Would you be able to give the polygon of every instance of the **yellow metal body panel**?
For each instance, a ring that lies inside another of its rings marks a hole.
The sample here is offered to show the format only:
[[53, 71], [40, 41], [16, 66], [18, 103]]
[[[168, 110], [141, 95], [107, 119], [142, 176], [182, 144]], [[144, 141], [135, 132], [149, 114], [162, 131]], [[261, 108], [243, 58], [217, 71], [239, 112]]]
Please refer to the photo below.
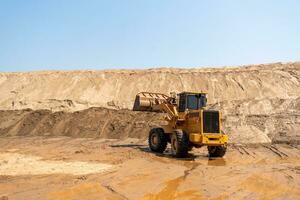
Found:
[[228, 142], [228, 136], [224, 134], [217, 134], [213, 133], [215, 134], [202, 134], [202, 139], [201, 143], [204, 145], [212, 146], [217, 145], [226, 145]]
[[223, 145], [228, 143], [228, 136], [224, 134], [208, 134], [194, 133], [190, 133], [189, 135], [189, 139], [192, 143], [200, 145], [206, 145], [210, 146]]
[[202, 140], [202, 135], [198, 133], [193, 133], [189, 134], [189, 140], [194, 143], [200, 143]]
[[204, 133], [203, 130], [203, 124], [202, 120], [203, 116], [203, 110], [193, 110], [186, 112], [180, 112], [178, 113], [179, 121], [177, 121], [177, 124], [173, 123], [174, 122], [169, 121], [168, 125], [163, 126], [165, 133], [173, 133], [174, 130], [179, 129], [180, 129], [184, 131], [189, 134], [189, 138], [190, 142], [196, 145], [218, 146], [223, 145], [227, 145], [228, 141], [228, 136], [225, 134], [221, 132], [221, 114], [219, 111], [219, 133]]

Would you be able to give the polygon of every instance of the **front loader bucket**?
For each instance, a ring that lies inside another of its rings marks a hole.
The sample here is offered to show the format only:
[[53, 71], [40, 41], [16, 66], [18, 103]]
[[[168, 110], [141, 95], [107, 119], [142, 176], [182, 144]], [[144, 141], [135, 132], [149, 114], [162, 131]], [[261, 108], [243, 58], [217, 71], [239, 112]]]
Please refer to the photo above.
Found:
[[156, 108], [154, 107], [163, 102], [167, 102], [167, 101], [169, 97], [166, 95], [158, 93], [142, 92], [141, 92], [137, 94], [134, 102], [133, 111], [159, 111], [155, 109]]

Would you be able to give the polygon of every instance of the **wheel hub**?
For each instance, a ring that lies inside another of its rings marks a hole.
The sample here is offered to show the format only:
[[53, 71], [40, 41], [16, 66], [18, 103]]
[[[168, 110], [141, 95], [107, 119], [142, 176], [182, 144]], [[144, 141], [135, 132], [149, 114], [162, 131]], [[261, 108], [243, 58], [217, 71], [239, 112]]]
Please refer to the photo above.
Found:
[[152, 135], [151, 139], [151, 143], [155, 146], [159, 145], [158, 144], [158, 136], [156, 135]]

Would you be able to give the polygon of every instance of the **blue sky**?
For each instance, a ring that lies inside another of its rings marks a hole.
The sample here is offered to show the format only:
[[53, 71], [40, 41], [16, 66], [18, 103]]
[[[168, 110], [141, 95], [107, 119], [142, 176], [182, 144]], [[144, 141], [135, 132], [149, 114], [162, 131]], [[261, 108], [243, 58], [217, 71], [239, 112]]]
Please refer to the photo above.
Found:
[[0, 71], [15, 71], [89, 69], [176, 67], [226, 66], [261, 63], [300, 61], [300, 0], [213, 0], [80, 0], [0, 0]]

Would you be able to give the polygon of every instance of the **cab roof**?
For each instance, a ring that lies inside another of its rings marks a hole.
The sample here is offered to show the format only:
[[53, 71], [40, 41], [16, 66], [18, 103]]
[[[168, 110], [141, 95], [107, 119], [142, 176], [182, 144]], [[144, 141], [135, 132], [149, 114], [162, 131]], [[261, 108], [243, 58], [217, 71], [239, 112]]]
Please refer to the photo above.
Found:
[[192, 92], [188, 91], [184, 91], [179, 93], [180, 94], [207, 94], [207, 92], [202, 92], [204, 91], [198, 92]]

